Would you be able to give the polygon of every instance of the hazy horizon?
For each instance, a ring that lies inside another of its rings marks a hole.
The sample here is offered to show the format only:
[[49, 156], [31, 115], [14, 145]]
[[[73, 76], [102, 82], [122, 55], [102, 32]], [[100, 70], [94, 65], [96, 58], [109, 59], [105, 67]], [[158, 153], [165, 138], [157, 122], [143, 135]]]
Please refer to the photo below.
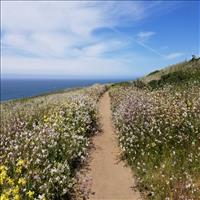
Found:
[[81, 76], [59, 75], [47, 75], [49, 76], [42, 74], [44, 75], [39, 75], [23, 74], [25, 75], [17, 74], [3, 74], [5, 75], [1, 76], [1, 79], [37, 79], [43, 79], [62, 80], [133, 80], [142, 76], [128, 76], [124, 77], [120, 76], [103, 76], [105, 77], [99, 76]]

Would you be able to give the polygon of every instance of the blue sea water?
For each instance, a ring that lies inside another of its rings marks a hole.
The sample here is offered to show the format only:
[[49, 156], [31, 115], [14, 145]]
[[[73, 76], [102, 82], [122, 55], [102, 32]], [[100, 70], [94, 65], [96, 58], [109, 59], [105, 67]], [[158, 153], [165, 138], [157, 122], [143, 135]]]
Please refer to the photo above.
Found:
[[2, 101], [21, 98], [34, 96], [63, 89], [81, 87], [88, 86], [92, 85], [96, 83], [100, 83], [119, 82], [123, 80], [53, 80], [45, 79], [47, 80], [37, 79], [2, 79], [1, 82], [1, 96], [0, 100]]

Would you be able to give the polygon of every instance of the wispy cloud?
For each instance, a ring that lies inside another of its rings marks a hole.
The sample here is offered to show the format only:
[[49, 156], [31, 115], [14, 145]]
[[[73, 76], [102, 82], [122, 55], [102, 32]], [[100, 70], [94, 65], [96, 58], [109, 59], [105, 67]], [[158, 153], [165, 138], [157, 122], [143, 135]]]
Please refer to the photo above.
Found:
[[145, 41], [149, 40], [152, 36], [156, 34], [157, 33], [150, 31], [146, 31], [148, 32], [140, 32], [137, 34], [139, 41], [145, 42]]
[[129, 35], [123, 33], [117, 29], [115, 28], [111, 28], [111, 30], [118, 34], [122, 36], [125, 41], [131, 41], [138, 44], [139, 45], [143, 47], [147, 50], [154, 53], [155, 54], [159, 56], [164, 58], [166, 57], [165, 55], [161, 53], [157, 50], [146, 44], [142, 41], [138, 40], [138, 38], [134, 38], [133, 36], [129, 36]]
[[134, 76], [135, 69], [124, 65], [123, 61], [119, 59], [114, 59], [116, 60], [102, 58], [92, 57], [82, 57], [75, 59], [56, 59], [52, 58], [48, 59], [38, 58], [24, 58], [13, 56], [4, 56], [1, 62], [3, 66], [7, 66], [4, 69], [4, 74], [11, 74], [14, 72], [20, 72], [20, 74], [30, 74], [34, 75], [39, 73], [39, 74], [48, 76], [49, 75], [55, 76], [60, 75], [65, 75], [68, 77], [80, 77], [78, 76], [87, 77], [129, 77]]
[[[55, 66], [55, 73], [71, 72], [76, 73], [83, 73], [90, 69], [93, 73], [101, 71], [104, 66], [110, 69], [109, 73], [113, 74], [112, 70], [121, 75], [124, 68], [126, 68], [124, 62], [116, 57], [112, 60], [104, 55], [107, 53], [118, 50], [125, 49], [132, 40], [149, 51], [154, 52], [156, 55], [163, 56], [163, 55], [145, 43], [149, 39], [156, 33], [152, 31], [139, 33], [138, 38], [126, 39], [122, 36], [110, 37], [105, 37], [102, 41], [94, 32], [102, 29], [117, 30], [129, 27], [141, 21], [146, 19], [154, 13], [160, 5], [160, 2], [150, 2], [148, 5], [144, 2], [135, 1], [125, 2], [98, 2], [77, 2], [65, 1], [54, 2], [36, 1], [38, 2], [28, 1], [24, 2], [18, 1], [1, 1], [2, 9], [2, 16], [1, 25], [3, 33], [1, 36], [3, 72], [8, 72], [15, 71], [29, 73], [33, 72], [36, 73], [39, 66], [46, 73], [49, 65], [49, 71], [53, 70], [52, 62]], [[119, 67], [113, 67], [119, 65], [122, 67], [122, 71]], [[83, 70], [80, 70], [81, 66]]]
[[[51, 47], [50, 49], [56, 48], [61, 43], [71, 47], [81, 43], [86, 43], [95, 39], [91, 37], [92, 33], [99, 28], [110, 28], [130, 25], [148, 16], [147, 10], [149, 10], [156, 6], [159, 3], [152, 2], [147, 5], [142, 2], [107, 2], [103, 4], [99, 2], [27, 2], [11, 1], [13, 2], [2, 2], [2, 28], [6, 33], [2, 40], [3, 44], [18, 48], [21, 44], [25, 50], [28, 45], [30, 48], [29, 42], [34, 42], [31, 44], [41, 44], [41, 49]], [[67, 48], [60, 45], [61, 50]], [[145, 37], [145, 33], [143, 33], [143, 37]]]
[[184, 53], [178, 52], [173, 52], [175, 53], [171, 53], [166, 56], [167, 59], [175, 59], [180, 57], [184, 55]]

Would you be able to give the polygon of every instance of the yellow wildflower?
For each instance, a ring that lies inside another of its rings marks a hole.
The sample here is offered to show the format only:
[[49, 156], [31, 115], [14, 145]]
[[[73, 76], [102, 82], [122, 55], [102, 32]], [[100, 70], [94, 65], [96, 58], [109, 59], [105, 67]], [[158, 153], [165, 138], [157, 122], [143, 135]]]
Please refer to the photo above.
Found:
[[44, 116], [44, 121], [46, 124], [49, 120], [47, 116], [45, 114]]
[[14, 195], [14, 198], [12, 199], [16, 200], [20, 200], [20, 196], [18, 194]]
[[9, 198], [6, 194], [2, 194], [0, 197], [0, 200], [9, 200]]
[[8, 198], [11, 194], [12, 190], [10, 189], [6, 189], [8, 190], [4, 191], [4, 193]]
[[16, 173], [21, 174], [22, 170], [22, 167], [21, 166], [17, 167], [16, 172]]
[[6, 172], [7, 168], [5, 165], [4, 165], [0, 165], [0, 172], [5, 170]]
[[34, 192], [34, 191], [29, 190], [27, 193], [27, 194], [29, 198], [33, 198]]
[[19, 184], [24, 185], [22, 186], [26, 185], [26, 180], [23, 178], [19, 178], [18, 183]]
[[17, 162], [17, 166], [24, 166], [25, 162], [25, 161], [21, 159]]
[[5, 166], [1, 166], [0, 171], [0, 185], [2, 185], [7, 176], [7, 170]]
[[14, 185], [14, 180], [8, 177], [7, 180], [8, 184], [12, 186]]
[[9, 196], [11, 195], [11, 189], [6, 189], [8, 190], [4, 190], [0, 197], [0, 200], [9, 200]]
[[12, 192], [15, 196], [16, 195], [19, 193], [19, 187], [17, 186], [13, 188]]

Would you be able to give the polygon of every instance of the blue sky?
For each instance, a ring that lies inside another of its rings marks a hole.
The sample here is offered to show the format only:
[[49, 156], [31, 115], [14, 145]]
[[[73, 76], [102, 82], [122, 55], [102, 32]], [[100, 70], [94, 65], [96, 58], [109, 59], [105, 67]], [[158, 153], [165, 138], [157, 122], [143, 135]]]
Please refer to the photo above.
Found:
[[160, 68], [186, 59], [190, 59], [192, 54], [200, 55], [199, 50], [200, 45], [199, 40], [199, 13], [200, 9], [198, 1], [99, 1], [95, 2], [87, 1], [83, 2], [57, 1], [39, 1], [35, 2], [27, 1], [1, 1], [1, 66], [2, 78], [9, 75], [16, 76], [64, 77], [71, 78], [119, 78], [140, 76]]

